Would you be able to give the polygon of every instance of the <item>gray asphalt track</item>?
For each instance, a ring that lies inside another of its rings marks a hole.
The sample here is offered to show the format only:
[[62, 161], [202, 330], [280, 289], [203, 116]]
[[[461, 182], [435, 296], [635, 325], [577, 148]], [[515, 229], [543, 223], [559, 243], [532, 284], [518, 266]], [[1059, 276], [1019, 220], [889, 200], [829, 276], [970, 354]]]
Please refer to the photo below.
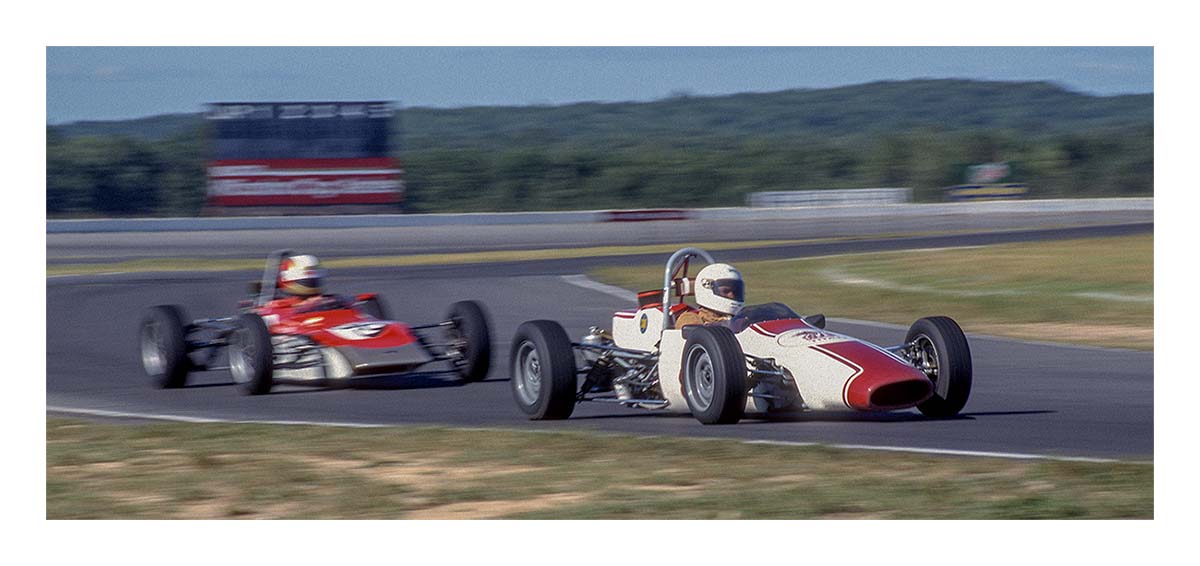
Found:
[[[450, 302], [471, 297], [484, 301], [493, 318], [496, 363], [487, 381], [464, 386], [435, 374], [379, 379], [354, 389], [326, 390], [285, 387], [266, 397], [241, 396], [223, 371], [196, 374], [192, 385], [180, 390], [153, 389], [140, 369], [135, 333], [143, 309], [156, 304], [179, 303], [194, 317], [230, 315], [252, 273], [142, 274], [50, 278], [47, 284], [47, 406], [213, 418], [377, 423], [420, 423], [560, 430], [587, 429], [644, 434], [734, 437], [748, 439], [1134, 459], [1153, 458], [1153, 353], [1027, 343], [972, 335], [976, 385], [961, 419], [929, 421], [912, 411], [881, 415], [803, 415], [784, 421], [745, 421], [737, 426], [707, 427], [685, 417], [600, 405], [581, 405], [570, 421], [532, 424], [514, 406], [507, 381], [508, 340], [519, 323], [534, 318], [558, 319], [575, 336], [592, 324], [605, 325], [614, 310], [630, 306], [614, 296], [569, 284], [562, 277], [601, 264], [629, 263], [624, 257], [582, 260], [519, 262], [488, 266], [442, 266], [413, 269], [357, 269], [334, 272], [329, 285], [338, 293], [377, 292], [387, 298], [396, 317], [413, 323], [440, 320]], [[882, 245], [844, 242], [841, 246], [716, 254], [731, 261], [782, 254], [805, 255], [842, 252]], [[884, 344], [895, 344], [904, 337], [901, 329], [833, 322], [830, 328]], [[940, 243], [957, 246], [1004, 240], [1002, 235]], [[1076, 232], [1041, 234], [1039, 238], [1078, 237]], [[820, 305], [792, 305], [803, 312], [820, 311]], [[928, 247], [929, 241], [914, 241], [904, 247]], [[158, 248], [160, 255], [171, 255], [177, 250]], [[1151, 226], [1122, 229], [1149, 232]]]

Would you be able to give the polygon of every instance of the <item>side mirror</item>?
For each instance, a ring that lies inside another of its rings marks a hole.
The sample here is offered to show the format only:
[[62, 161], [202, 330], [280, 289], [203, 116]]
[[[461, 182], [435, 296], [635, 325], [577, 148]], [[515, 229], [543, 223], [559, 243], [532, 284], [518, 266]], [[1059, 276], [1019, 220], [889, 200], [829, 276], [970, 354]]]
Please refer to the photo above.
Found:
[[262, 281], [251, 281], [248, 286], [248, 291], [250, 295], [255, 296], [259, 295], [261, 293]]
[[808, 324], [817, 328], [824, 329], [826, 326], [826, 317], [822, 314], [816, 314], [803, 317], [804, 322]]

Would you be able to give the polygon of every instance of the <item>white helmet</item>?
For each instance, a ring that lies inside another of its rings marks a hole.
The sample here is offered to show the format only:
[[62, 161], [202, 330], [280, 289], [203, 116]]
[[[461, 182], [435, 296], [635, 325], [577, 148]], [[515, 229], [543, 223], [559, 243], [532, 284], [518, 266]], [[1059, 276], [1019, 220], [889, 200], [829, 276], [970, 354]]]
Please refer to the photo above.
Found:
[[744, 305], [744, 285], [741, 273], [729, 264], [717, 263], [706, 266], [697, 274], [695, 290], [696, 302], [701, 306], [711, 310], [730, 315], [737, 315]]
[[298, 296], [308, 296], [321, 294], [323, 290], [323, 281], [325, 274], [325, 270], [320, 268], [319, 260], [314, 255], [296, 255], [285, 258], [280, 265], [280, 272], [278, 280], [278, 288], [285, 293]]

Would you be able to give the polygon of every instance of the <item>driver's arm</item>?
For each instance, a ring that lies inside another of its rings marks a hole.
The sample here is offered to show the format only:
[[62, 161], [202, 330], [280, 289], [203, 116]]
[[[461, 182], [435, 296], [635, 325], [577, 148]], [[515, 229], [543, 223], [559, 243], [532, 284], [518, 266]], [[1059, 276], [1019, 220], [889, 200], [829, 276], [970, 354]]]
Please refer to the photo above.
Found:
[[685, 326], [692, 325], [701, 325], [705, 323], [699, 314], [700, 313], [689, 311], [682, 313], [676, 318], [675, 325], [675, 329], [681, 329]]

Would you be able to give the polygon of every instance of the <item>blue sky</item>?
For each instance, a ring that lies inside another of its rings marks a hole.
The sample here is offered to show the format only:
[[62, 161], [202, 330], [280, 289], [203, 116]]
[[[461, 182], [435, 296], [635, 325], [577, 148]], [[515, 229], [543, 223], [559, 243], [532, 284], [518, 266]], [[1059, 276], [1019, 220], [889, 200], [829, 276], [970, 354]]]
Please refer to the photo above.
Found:
[[306, 100], [373, 99], [394, 100], [405, 106], [455, 107], [481, 105], [559, 104], [582, 101], [648, 101], [680, 92], [703, 95], [829, 87], [875, 81], [921, 78], [965, 78], [987, 80], [1046, 80], [1080, 92], [1104, 95], [1153, 92], [1153, 49], [1149, 47], [807, 47], [785, 48], [692, 47], [664, 48], [616, 47], [506, 48], [406, 47], [334, 48], [310, 47], [48, 47], [47, 52], [47, 123], [123, 119], [161, 114], [199, 111], [205, 102], [227, 100]]

